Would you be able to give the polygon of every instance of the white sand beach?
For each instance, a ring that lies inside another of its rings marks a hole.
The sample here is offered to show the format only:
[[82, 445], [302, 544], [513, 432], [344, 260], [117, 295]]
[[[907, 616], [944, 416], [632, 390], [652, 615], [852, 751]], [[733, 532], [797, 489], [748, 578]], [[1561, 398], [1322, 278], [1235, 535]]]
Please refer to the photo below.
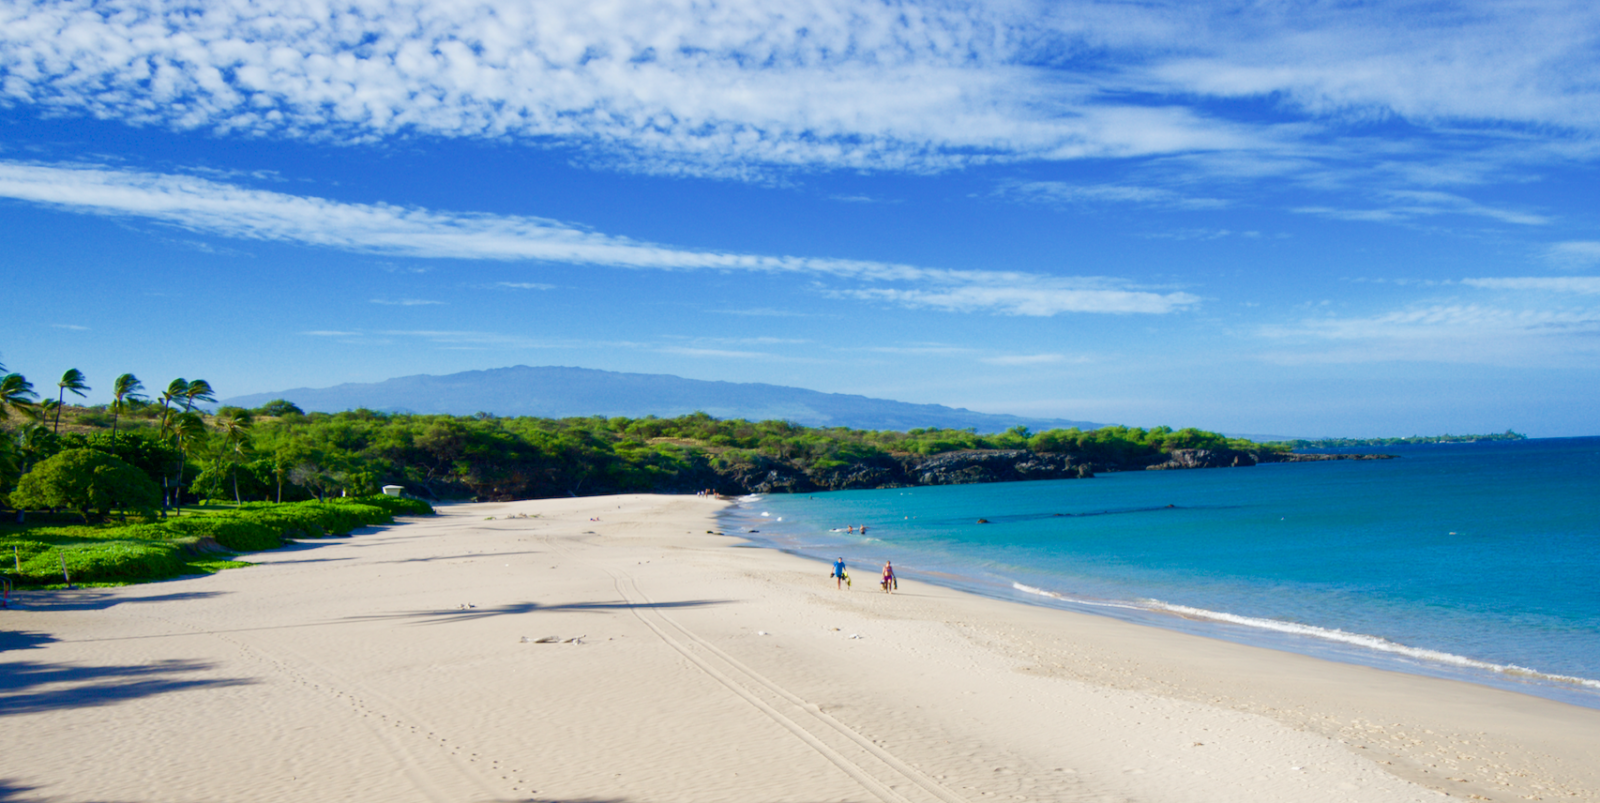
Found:
[[259, 565], [211, 576], [122, 588], [19, 594], [21, 609], [0, 611], [0, 800], [12, 802], [391, 801], [781, 802], [1132, 801], [1159, 803], [1487, 800], [1600, 800], [1600, 712], [1493, 689], [1322, 661], [1083, 615], [978, 597], [905, 579], [893, 596], [878, 591], [874, 567], [855, 567], [855, 588], [836, 591], [827, 566], [711, 533], [720, 501], [694, 497], [627, 496], [446, 506], [437, 515], [250, 556]]

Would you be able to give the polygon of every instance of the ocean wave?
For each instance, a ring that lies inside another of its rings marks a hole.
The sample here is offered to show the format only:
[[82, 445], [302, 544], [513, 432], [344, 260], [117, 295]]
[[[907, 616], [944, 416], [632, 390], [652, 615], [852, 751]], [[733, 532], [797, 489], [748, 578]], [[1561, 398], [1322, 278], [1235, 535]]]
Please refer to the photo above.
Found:
[[1011, 586], [1018, 591], [1084, 606], [1149, 611], [1178, 615], [1185, 618], [1230, 624], [1302, 637], [1306, 637], [1383, 652], [1416, 660], [1493, 673], [1500, 675], [1600, 690], [1600, 680], [1546, 673], [1533, 669], [1510, 664], [1498, 664], [1436, 650], [1408, 646], [1376, 636], [1285, 621], [1237, 615], [1147, 599], [1134, 602], [1082, 599], [1014, 582]]

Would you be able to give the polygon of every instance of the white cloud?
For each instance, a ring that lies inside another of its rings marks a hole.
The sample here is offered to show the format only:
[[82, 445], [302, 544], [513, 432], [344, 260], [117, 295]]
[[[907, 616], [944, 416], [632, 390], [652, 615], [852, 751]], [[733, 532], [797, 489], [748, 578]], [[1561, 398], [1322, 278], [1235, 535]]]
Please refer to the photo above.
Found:
[[979, 354], [979, 349], [935, 343], [927, 343], [907, 346], [896, 346], [868, 347], [867, 351], [896, 354], [950, 356]]
[[691, 357], [734, 358], [743, 359], [754, 358], [771, 359], [775, 355], [759, 352], [715, 349], [679, 346], [665, 346], [655, 350], [665, 353]]
[[[1600, 12], [1583, 2], [1323, 4], [1294, 0], [1265, 7], [1240, 2], [878, 3], [820, 0], [803, 3], [548, 0], [531, 4], [354, 0], [336, 5], [218, 0], [197, 5], [151, 0], [47, 0], [0, 7], [0, 96], [14, 104], [174, 128], [341, 141], [413, 136], [496, 138], [575, 144], [614, 164], [649, 170], [750, 175], [769, 165], [926, 171], [989, 161], [1251, 151], [1239, 164], [1303, 158], [1328, 123], [1400, 117], [1416, 125], [1491, 133], [1515, 125], [1548, 143], [1578, 147], [1600, 127], [1596, 37]], [[1217, 109], [1238, 98], [1274, 102], [1288, 111], [1269, 122]]]
[[996, 192], [998, 196], [1013, 200], [1059, 206], [1093, 206], [1109, 204], [1125, 204], [1187, 210], [1213, 210], [1228, 207], [1230, 202], [1221, 199], [1186, 196], [1172, 190], [1156, 187], [1102, 184], [1086, 185], [1055, 181], [1034, 181], [1030, 182], [1012, 182], [1004, 185]]
[[936, 289], [907, 289], [873, 288], [839, 291], [839, 295], [867, 300], [889, 301], [916, 308], [928, 308], [956, 312], [993, 311], [1026, 316], [1051, 316], [1064, 313], [1166, 313], [1199, 303], [1199, 297], [1183, 292], [1156, 293], [1150, 291], [1091, 286], [1094, 282], [1054, 281], [1046, 280], [1023, 285], [997, 282]]
[[1529, 212], [1487, 206], [1458, 195], [1436, 191], [1393, 190], [1382, 193], [1388, 203], [1384, 207], [1376, 209], [1343, 209], [1315, 206], [1298, 207], [1291, 211], [1342, 220], [1372, 222], [1404, 222], [1419, 218], [1450, 214], [1481, 217], [1519, 225], [1544, 225], [1550, 222], [1547, 217]]
[[594, 232], [575, 225], [543, 218], [441, 212], [382, 204], [354, 204], [247, 188], [188, 176], [112, 170], [93, 166], [54, 166], [0, 161], [0, 195], [82, 213], [147, 219], [205, 233], [237, 238], [279, 241], [396, 256], [482, 260], [534, 260], [653, 270], [717, 270], [813, 276], [848, 284], [889, 284], [901, 287], [848, 287], [835, 290], [842, 295], [938, 309], [1048, 316], [1065, 312], [1168, 313], [1199, 303], [1197, 297], [1181, 292], [1156, 292], [1104, 277], [1057, 277], [1023, 272], [934, 269], [901, 264], [811, 257], [757, 255], [683, 249]]
[[434, 300], [412, 299], [375, 299], [370, 299], [370, 303], [383, 305], [402, 306], [417, 306], [440, 305], [444, 304], [445, 302]]
[[1357, 363], [1413, 361], [1521, 366], [1563, 363], [1571, 358], [1592, 359], [1600, 347], [1600, 308], [1582, 307], [1549, 308], [1497, 306], [1486, 304], [1448, 302], [1420, 305], [1372, 316], [1311, 318], [1293, 324], [1263, 327], [1260, 333], [1266, 340], [1285, 344], [1263, 355], [1270, 361], [1286, 363]]
[[1248, 133], [1181, 107], [1141, 106], [1100, 97], [1090, 82], [1028, 65], [1033, 15], [996, 6], [858, 4], [826, 1], [780, 7], [751, 2], [700, 4], [669, 0], [611, 3], [556, 1], [520, 6], [356, 0], [346, 5], [262, 6], [242, 0], [219, 0], [199, 8], [126, 0], [71, 0], [10, 9], [0, 26], [0, 92], [12, 101], [147, 124], [321, 139], [361, 139], [411, 135], [565, 140], [596, 149], [643, 168], [738, 173], [752, 163], [921, 170], [1018, 155], [1070, 158], [1236, 147], [1253, 139]]
[[1060, 354], [1035, 354], [1033, 355], [1005, 355], [983, 358], [982, 362], [998, 365], [1009, 366], [1028, 366], [1059, 363], [1064, 361], [1065, 357]]
[[1590, 241], [1573, 241], [1555, 244], [1548, 249], [1547, 256], [1550, 261], [1561, 267], [1574, 268], [1580, 268], [1600, 265], [1600, 242]]
[[1600, 14], [1591, 3], [1556, 2], [1439, 4], [1406, 2], [1361, 5], [1290, 2], [1267, 7], [1222, 5], [1196, 22], [1193, 45], [1150, 65], [1153, 78], [1206, 96], [1276, 98], [1309, 114], [1378, 119], [1393, 115], [1422, 124], [1455, 121], [1501, 121], [1593, 130], [1600, 121], [1595, 75]]
[[503, 288], [529, 290], [550, 290], [557, 289], [555, 285], [531, 282], [498, 282], [493, 286]]
[[1524, 277], [1502, 278], [1471, 278], [1462, 280], [1462, 284], [1484, 289], [1526, 291], [1539, 291], [1585, 295], [1600, 295], [1600, 277]]
[[816, 313], [766, 308], [750, 308], [746, 309], [734, 309], [712, 310], [717, 313], [751, 317], [819, 317]]
[[51, 327], [61, 329], [72, 331], [89, 331], [89, 327], [71, 324], [51, 324]]

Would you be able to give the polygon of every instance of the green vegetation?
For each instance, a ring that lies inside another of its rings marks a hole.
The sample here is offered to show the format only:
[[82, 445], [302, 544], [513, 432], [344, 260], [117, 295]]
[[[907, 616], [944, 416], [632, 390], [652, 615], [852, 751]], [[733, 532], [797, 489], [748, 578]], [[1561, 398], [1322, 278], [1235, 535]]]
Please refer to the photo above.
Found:
[[1505, 433], [1477, 435], [1451, 435], [1356, 439], [1352, 438], [1333, 438], [1313, 440], [1298, 440], [1269, 444], [1270, 446], [1292, 449], [1328, 449], [1395, 446], [1401, 445], [1465, 443], [1526, 440], [1526, 436], [1508, 429]]
[[16, 491], [11, 494], [11, 503], [20, 508], [65, 508], [78, 511], [86, 523], [104, 517], [113, 509], [132, 510], [146, 517], [150, 516], [159, 499], [158, 489], [144, 472], [111, 454], [90, 448], [75, 448], [61, 452], [41, 462], [22, 477]]
[[11, 576], [19, 586], [64, 585], [68, 576], [73, 584], [117, 584], [148, 581], [250, 565], [228, 559], [228, 553], [276, 548], [291, 538], [314, 538], [344, 534], [358, 527], [392, 522], [394, 515], [429, 515], [433, 508], [420, 501], [381, 496], [362, 498], [343, 498], [324, 503], [248, 504], [216, 512], [203, 512], [158, 522], [121, 525], [0, 524], [0, 574]]
[[[914, 473], [920, 460], [967, 451], [1015, 450], [1069, 457], [1076, 476], [1159, 463], [1174, 449], [1261, 450], [1259, 445], [1193, 429], [1109, 427], [1087, 432], [1074, 429], [1033, 433], [1021, 427], [988, 436], [970, 430], [916, 429], [904, 432], [804, 427], [780, 421], [717, 420], [703, 413], [672, 418], [501, 418], [493, 416], [401, 415], [358, 410], [335, 414], [307, 413], [281, 399], [250, 411], [226, 406], [208, 415], [198, 405], [216, 397], [205, 380], [174, 379], [152, 400], [142, 395], [143, 383], [131, 373], [112, 382], [113, 403], [97, 407], [56, 406], [47, 419], [24, 377], [6, 375], [0, 400], [8, 437], [0, 438], [0, 495], [18, 489], [8, 503], [34, 509], [74, 509], [91, 521], [118, 507], [146, 513], [144, 498], [115, 496], [91, 504], [93, 483], [53, 467], [22, 489], [19, 480], [59, 454], [73, 450], [95, 450], [140, 470], [157, 488], [159, 518], [181, 517], [194, 501], [287, 502], [376, 494], [384, 484], [399, 485], [419, 497], [498, 500], [627, 492], [690, 492], [707, 488], [738, 494], [759, 487], [805, 490], [926, 482]], [[57, 384], [59, 399], [88, 388], [88, 377], [72, 369]]]

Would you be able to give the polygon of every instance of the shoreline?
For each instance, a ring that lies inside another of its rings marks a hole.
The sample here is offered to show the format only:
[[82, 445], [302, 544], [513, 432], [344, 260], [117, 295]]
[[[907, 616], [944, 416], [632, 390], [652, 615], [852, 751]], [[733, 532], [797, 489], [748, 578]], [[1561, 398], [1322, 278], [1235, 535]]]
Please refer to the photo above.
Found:
[[[1497, 664], [1485, 660], [1399, 643], [1377, 636], [1269, 618], [1239, 615], [1160, 601], [1081, 597], [1039, 588], [1000, 574], [961, 574], [946, 565], [930, 570], [904, 569], [923, 582], [993, 600], [1091, 616], [1318, 659], [1417, 676], [1463, 682], [1600, 711], [1600, 680], [1559, 674], [1513, 664]], [[756, 529], [735, 533], [764, 547], [809, 560], [827, 563], [833, 551], [860, 552], [866, 545], [849, 541], [826, 545], [809, 539], [786, 538]], [[735, 531], [773, 521], [761, 518], [749, 504], [767, 499], [761, 494], [739, 497], [719, 515]], [[895, 561], [914, 567], [918, 553], [897, 545], [884, 543]]]
[[0, 753], [9, 757], [0, 790], [19, 803], [59, 800], [707, 800], [1117, 800], [1404, 801], [1476, 796], [1490, 800], [1594, 798], [1600, 791], [1591, 745], [1600, 744], [1600, 712], [1514, 692], [1339, 663], [904, 580], [899, 594], [883, 595], [863, 573], [864, 587], [839, 593], [814, 561], [713, 533], [721, 503], [697, 497], [622, 496], [445, 506], [438, 515], [248, 557], [259, 565], [175, 583], [19, 595], [26, 608], [1, 613]]

